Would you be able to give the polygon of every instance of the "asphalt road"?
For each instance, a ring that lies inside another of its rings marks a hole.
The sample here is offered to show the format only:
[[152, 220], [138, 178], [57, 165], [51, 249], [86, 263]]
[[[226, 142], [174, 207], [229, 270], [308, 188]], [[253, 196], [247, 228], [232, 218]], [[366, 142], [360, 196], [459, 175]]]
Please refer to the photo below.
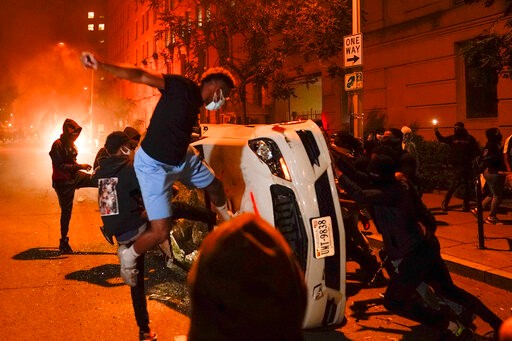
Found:
[[[72, 255], [59, 255], [57, 251], [59, 235], [59, 209], [56, 196], [51, 186], [49, 149], [14, 145], [0, 145], [0, 222], [1, 241], [0, 256], [1, 277], [0, 286], [0, 338], [4, 340], [137, 340], [137, 330], [130, 301], [129, 289], [118, 276], [119, 267], [115, 248], [104, 240], [99, 231], [101, 221], [97, 210], [95, 189], [80, 189], [76, 194], [70, 232], [70, 243], [76, 252]], [[354, 274], [357, 265], [348, 263], [346, 322], [341, 326], [306, 332], [306, 340], [437, 340], [437, 335], [431, 329], [405, 318], [390, 314], [382, 307], [379, 294], [385, 289], [363, 289]], [[186, 272], [175, 266], [167, 267], [159, 253], [155, 251], [147, 256], [147, 281], [148, 307], [153, 328], [159, 335], [159, 340], [172, 340], [177, 336], [186, 334], [189, 326], [188, 312], [189, 302], [186, 287]], [[503, 318], [511, 316], [512, 293], [465, 278], [453, 275], [457, 284], [481, 298], [490, 308]], [[483, 335], [491, 329], [477, 318], [477, 333]], [[91, 155], [79, 153], [79, 162], [90, 162]]]

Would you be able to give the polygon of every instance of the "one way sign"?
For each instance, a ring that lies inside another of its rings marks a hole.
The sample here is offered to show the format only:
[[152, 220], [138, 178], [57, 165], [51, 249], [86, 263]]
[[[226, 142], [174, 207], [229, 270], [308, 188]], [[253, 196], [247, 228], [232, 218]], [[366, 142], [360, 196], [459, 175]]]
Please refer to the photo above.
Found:
[[362, 33], [346, 36], [344, 38], [344, 67], [352, 67], [362, 65]]

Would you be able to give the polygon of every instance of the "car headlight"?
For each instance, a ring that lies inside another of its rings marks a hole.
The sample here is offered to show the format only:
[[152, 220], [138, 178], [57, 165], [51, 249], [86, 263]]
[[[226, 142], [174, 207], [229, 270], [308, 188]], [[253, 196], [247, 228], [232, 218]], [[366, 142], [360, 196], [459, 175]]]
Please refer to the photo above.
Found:
[[262, 161], [268, 166], [272, 174], [288, 181], [291, 181], [290, 172], [289, 174], [288, 168], [284, 159], [277, 145], [273, 140], [266, 138], [258, 138], [260, 139], [249, 140], [248, 144], [251, 149], [258, 157]]

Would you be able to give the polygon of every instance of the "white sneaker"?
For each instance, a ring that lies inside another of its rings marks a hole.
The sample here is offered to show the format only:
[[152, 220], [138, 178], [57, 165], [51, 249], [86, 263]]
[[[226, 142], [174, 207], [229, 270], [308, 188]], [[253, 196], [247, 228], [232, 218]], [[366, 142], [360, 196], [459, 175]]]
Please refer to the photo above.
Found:
[[130, 259], [127, 253], [128, 247], [125, 245], [120, 245], [117, 252], [120, 263], [120, 275], [124, 282], [131, 287], [135, 287], [137, 283], [137, 276], [139, 271], [136, 269], [136, 265], [135, 260]]

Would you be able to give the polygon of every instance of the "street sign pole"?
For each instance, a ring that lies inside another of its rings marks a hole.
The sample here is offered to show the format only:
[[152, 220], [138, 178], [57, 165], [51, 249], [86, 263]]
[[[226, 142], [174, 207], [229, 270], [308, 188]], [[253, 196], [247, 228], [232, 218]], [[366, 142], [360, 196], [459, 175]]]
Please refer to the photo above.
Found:
[[485, 249], [484, 230], [483, 216], [482, 199], [482, 188], [481, 183], [480, 174], [476, 174], [475, 185], [476, 200], [477, 208], [477, 219], [478, 249]]
[[[362, 101], [362, 95], [359, 90], [353, 92], [353, 133], [354, 137], [364, 140], [363, 124]], [[352, 0], [352, 31], [353, 35], [360, 33], [360, 0]], [[362, 54], [362, 43], [361, 45], [361, 56]], [[355, 58], [356, 56], [352, 57]]]

